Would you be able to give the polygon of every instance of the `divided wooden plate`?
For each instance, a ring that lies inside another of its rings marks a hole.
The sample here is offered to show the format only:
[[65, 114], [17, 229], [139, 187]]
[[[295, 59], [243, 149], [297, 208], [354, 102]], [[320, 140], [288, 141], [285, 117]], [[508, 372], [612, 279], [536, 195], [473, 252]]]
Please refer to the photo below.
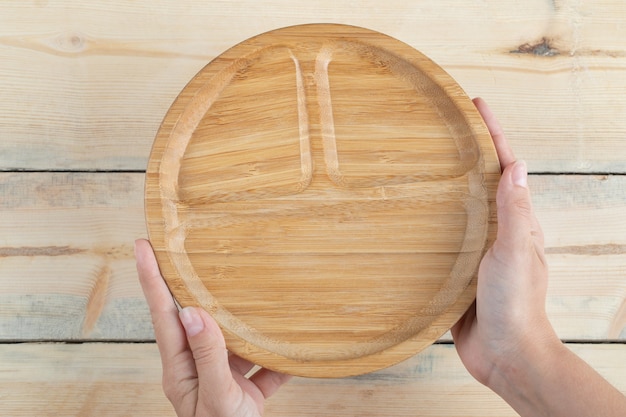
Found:
[[199, 72], [182, 91], [169, 110], [157, 134], [149, 162], [146, 181], [146, 212], [149, 235], [166, 282], [181, 306], [200, 305], [212, 314], [224, 331], [229, 350], [264, 367], [302, 376], [337, 377], [360, 374], [390, 366], [417, 353], [443, 335], [474, 301], [478, 263], [495, 236], [496, 223], [494, 197], [501, 170], [490, 136], [472, 102], [450, 76], [425, 56], [400, 41], [371, 30], [343, 25], [315, 24], [280, 29], [251, 38], [220, 55]]

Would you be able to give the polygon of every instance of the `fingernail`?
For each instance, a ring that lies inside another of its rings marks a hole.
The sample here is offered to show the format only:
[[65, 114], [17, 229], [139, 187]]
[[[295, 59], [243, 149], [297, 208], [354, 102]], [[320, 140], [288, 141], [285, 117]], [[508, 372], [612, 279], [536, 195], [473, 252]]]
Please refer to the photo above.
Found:
[[204, 323], [202, 319], [194, 307], [186, 307], [180, 311], [179, 316], [182, 323], [184, 327], [188, 337], [192, 337], [196, 335], [201, 332], [204, 328]]
[[513, 168], [512, 176], [512, 180], [515, 185], [527, 188], [528, 184], [527, 183], [527, 166], [525, 161], [521, 160], [516, 162]]

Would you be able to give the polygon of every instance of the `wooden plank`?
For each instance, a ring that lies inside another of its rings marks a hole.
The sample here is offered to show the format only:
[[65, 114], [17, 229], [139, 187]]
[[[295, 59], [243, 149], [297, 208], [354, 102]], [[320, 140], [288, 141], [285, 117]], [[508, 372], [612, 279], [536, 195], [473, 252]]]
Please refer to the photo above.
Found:
[[[149, 314], [137, 280], [132, 250], [133, 239], [145, 236], [143, 209], [143, 174], [29, 173], [0, 173], [0, 229], [5, 231], [0, 240], [0, 284], [3, 289], [0, 299], [0, 340], [152, 340], [153, 336]], [[548, 312], [561, 338], [579, 340], [626, 339], [626, 176], [532, 176], [530, 182], [539, 219], [545, 229], [547, 250], [551, 273], [547, 304]]]
[[146, 234], [143, 219], [143, 174], [90, 174], [6, 173], [0, 175], [0, 229], [4, 231], [0, 240], [0, 339], [7, 340], [120, 339], [152, 339], [151, 321], [136, 276], [133, 251], [133, 240]]
[[163, 394], [161, 387], [161, 366], [156, 344], [76, 344], [9, 344], [0, 346], [0, 413], [4, 416], [24, 416], [28, 414], [39, 416], [150, 416], [175, 416], [173, 409]]
[[[531, 178], [530, 184], [539, 221], [545, 233], [545, 243], [550, 273], [547, 308], [550, 318], [562, 337], [569, 339], [626, 339], [626, 178], [622, 176], [542, 176]], [[573, 321], [571, 314], [575, 312], [579, 312]]]
[[[65, 173], [0, 173], [0, 229], [4, 231], [0, 240], [0, 340], [153, 340], [150, 318], [136, 276], [132, 247], [134, 239], [145, 236], [143, 205], [143, 174]], [[551, 274], [547, 304], [548, 312], [561, 338], [579, 340], [626, 340], [626, 211], [626, 176], [532, 176], [530, 181], [535, 207], [546, 234], [546, 243]]]
[[626, 36], [626, 4], [613, 0], [601, 0], [593, 2], [532, 0], [522, 3], [513, 0], [469, 3], [456, 0], [443, 0], [433, 4], [414, 4], [399, 0], [388, 0], [381, 9], [379, 2], [362, 2], [358, 8], [352, 2], [271, 0], [231, 2], [190, 0], [175, 2], [156, 0], [93, 2], [57, 1], [38, 1], [36, 7], [19, 1], [6, 2], [0, 17], [0, 88], [3, 92], [0, 114], [0, 170], [143, 170], [153, 138], [167, 108], [189, 79], [215, 55], [250, 36], [283, 26], [314, 22], [337, 22], [363, 26], [392, 35], [424, 52], [455, 77], [470, 95], [482, 95], [493, 105], [520, 156], [529, 160], [530, 169], [536, 172], [626, 172], [626, 148], [621, 144], [626, 131], [626, 118], [622, 117], [626, 104], [626, 52], [622, 41]]
[[[173, 411], [161, 390], [161, 366], [156, 344], [122, 344], [92, 343], [88, 344], [26, 344], [0, 345], [0, 413], [6, 417], [39, 416], [82, 416], [174, 416]], [[392, 368], [355, 378], [330, 380], [294, 378], [267, 402], [265, 416], [389, 416], [517, 416], [515, 412], [495, 394], [477, 382], [466, 372], [457, 355], [453, 345], [444, 344], [432, 346], [420, 354]], [[626, 344], [596, 345], [575, 344], [568, 346], [585, 360], [620, 390], [626, 393]]]

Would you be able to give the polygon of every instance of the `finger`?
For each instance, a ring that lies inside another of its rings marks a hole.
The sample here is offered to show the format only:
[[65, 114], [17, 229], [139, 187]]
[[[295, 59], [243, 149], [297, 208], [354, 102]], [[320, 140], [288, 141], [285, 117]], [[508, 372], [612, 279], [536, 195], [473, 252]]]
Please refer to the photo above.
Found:
[[544, 251], [545, 243], [545, 239], [543, 231], [536, 216], [537, 215], [533, 215], [533, 219], [532, 228], [531, 232], [538, 246], [538, 250], [542, 252]]
[[532, 243], [533, 231], [537, 226], [533, 211], [529, 190], [527, 184], [527, 173], [526, 164], [522, 161], [517, 161], [505, 169], [501, 177], [496, 198], [498, 214], [498, 229], [496, 242], [494, 248], [500, 247], [513, 254], [522, 254], [527, 253], [528, 245]]
[[223, 336], [219, 327], [210, 315], [201, 308], [187, 307], [180, 312], [180, 320], [184, 327], [189, 347], [192, 351], [199, 382], [199, 396], [211, 410], [220, 410], [226, 405], [228, 401], [232, 401], [228, 394], [232, 394], [231, 387], [234, 382], [229, 365], [228, 354]]
[[229, 357], [229, 364], [232, 371], [242, 376], [246, 376], [254, 367], [255, 365], [251, 362], [236, 355], [232, 354]]
[[492, 138], [500, 163], [502, 171], [516, 160], [514, 153], [505, 136], [502, 128], [495, 116], [487, 104], [482, 98], [479, 97], [472, 100], [485, 122]]
[[258, 388], [266, 399], [273, 395], [282, 385], [291, 379], [290, 375], [280, 373], [266, 369], [260, 369], [257, 373], [253, 375], [250, 379]]
[[174, 303], [170, 292], [161, 275], [154, 253], [150, 244], [147, 240], [140, 239], [135, 242], [135, 254], [137, 265], [137, 269], [141, 286], [151, 311], [158, 313], [177, 313], [177, 309]]
[[467, 333], [471, 332], [472, 328], [475, 323], [476, 313], [476, 300], [472, 304], [458, 321], [453, 326], [450, 330], [455, 343], [462, 339]]
[[[472, 100], [485, 121], [494, 142], [500, 163], [502, 171], [508, 166], [515, 163], [516, 159], [512, 149], [506, 138], [500, 125], [495, 116], [485, 101], [482, 98], [478, 97]], [[543, 248], [544, 242], [544, 235], [542, 230], [534, 213], [532, 217], [531, 233], [535, 239], [540, 248]]]
[[173, 368], [173, 362], [178, 355], [186, 350], [186, 337], [178, 316], [178, 311], [170, 292], [162, 277], [150, 243], [146, 240], [140, 239], [135, 242], [135, 254], [139, 279], [141, 286], [149, 307], [159, 350], [161, 354], [164, 372]]

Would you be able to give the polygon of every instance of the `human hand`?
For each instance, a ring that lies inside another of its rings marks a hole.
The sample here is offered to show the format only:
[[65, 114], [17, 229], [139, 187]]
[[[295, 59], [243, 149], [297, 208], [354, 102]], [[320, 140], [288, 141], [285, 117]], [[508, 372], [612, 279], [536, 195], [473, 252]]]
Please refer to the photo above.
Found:
[[265, 399], [269, 397], [284, 383], [289, 380], [289, 376], [263, 369], [246, 379], [246, 374], [252, 370], [253, 364], [235, 355], [229, 355], [220, 328], [208, 313], [200, 308], [188, 307], [179, 312], [161, 275], [150, 243], [144, 239], [135, 242], [135, 254], [139, 279], [150, 309], [157, 343], [161, 356], [163, 371], [163, 389], [179, 417], [249, 417], [262, 415]]
[[515, 364], [515, 359], [525, 355], [530, 349], [554, 347], [561, 344], [546, 316], [545, 305], [548, 277], [548, 271], [545, 258], [543, 233], [533, 211], [527, 180], [526, 164], [522, 161], [517, 161], [496, 119], [482, 99], [475, 99], [474, 103], [485, 121], [493, 139], [503, 172], [497, 191], [498, 229], [496, 241], [483, 258], [479, 268], [476, 302], [451, 330], [459, 356], [470, 373], [480, 382], [493, 388], [494, 374], [505, 372]]

